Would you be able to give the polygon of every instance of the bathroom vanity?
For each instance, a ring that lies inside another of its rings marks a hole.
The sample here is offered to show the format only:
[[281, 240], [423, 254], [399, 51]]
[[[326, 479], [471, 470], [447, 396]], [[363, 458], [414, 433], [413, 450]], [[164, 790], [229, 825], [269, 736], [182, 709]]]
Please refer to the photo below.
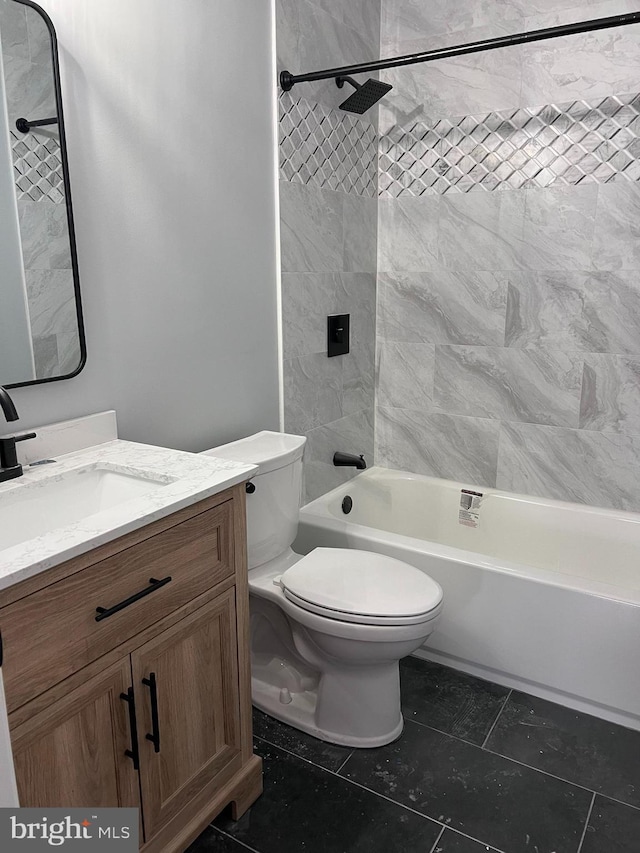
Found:
[[[27, 471], [24, 484], [0, 488], [0, 517], [25, 495], [26, 506], [53, 492], [64, 502], [65, 486], [75, 495], [89, 476], [89, 489], [115, 490], [111, 506], [4, 550], [0, 533], [0, 629], [2, 640], [2, 675], [18, 799], [21, 806], [139, 807], [142, 851], [182, 851], [229, 803], [238, 818], [261, 793], [261, 761], [252, 753], [245, 511], [245, 482], [253, 467], [116, 440], [60, 457], [58, 462]], [[141, 485], [101, 480], [101, 473], [147, 481]]]

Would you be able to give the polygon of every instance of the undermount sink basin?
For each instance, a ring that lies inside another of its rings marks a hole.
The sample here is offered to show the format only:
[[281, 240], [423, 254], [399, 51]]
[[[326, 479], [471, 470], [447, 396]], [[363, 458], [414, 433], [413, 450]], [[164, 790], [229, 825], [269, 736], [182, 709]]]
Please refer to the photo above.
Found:
[[77, 468], [39, 482], [29, 483], [16, 482], [17, 487], [0, 493], [0, 550], [28, 541], [58, 528], [62, 528], [130, 500], [150, 493], [169, 484], [173, 480], [134, 475], [92, 465]]

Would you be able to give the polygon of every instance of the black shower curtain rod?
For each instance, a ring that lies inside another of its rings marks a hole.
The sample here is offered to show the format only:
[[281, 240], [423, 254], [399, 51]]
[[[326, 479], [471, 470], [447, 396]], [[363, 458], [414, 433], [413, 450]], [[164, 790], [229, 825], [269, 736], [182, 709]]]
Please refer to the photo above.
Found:
[[280, 75], [280, 83], [283, 90], [288, 91], [297, 83], [341, 77], [348, 75], [371, 72], [396, 67], [447, 58], [554, 38], [603, 29], [640, 23], [640, 11], [630, 13], [532, 31], [527, 33], [514, 34], [450, 47], [440, 48], [424, 52], [393, 58], [303, 74], [293, 75], [288, 71], [282, 71]]

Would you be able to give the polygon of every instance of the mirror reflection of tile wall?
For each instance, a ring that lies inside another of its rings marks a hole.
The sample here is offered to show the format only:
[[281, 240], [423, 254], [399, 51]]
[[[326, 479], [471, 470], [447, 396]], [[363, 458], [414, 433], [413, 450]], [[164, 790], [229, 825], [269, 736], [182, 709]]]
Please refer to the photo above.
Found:
[[9, 0], [0, 0], [0, 29], [11, 139], [30, 321], [37, 379], [70, 374], [77, 368], [81, 358], [70, 247], [58, 133], [56, 125], [31, 130], [28, 134], [21, 134], [15, 127], [16, 118], [38, 119], [56, 116], [56, 110], [49, 31], [43, 19], [35, 10]]

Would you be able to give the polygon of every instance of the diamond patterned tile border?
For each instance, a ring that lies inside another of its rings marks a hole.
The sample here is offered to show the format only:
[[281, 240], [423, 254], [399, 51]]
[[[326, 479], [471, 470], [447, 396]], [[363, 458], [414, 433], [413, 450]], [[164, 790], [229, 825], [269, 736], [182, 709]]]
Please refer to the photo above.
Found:
[[406, 129], [396, 125], [380, 138], [379, 165], [379, 195], [385, 197], [485, 190], [489, 191], [549, 186], [553, 184], [604, 183], [620, 177], [633, 181], [640, 181], [640, 94], [607, 97], [593, 106], [582, 100], [560, 105], [549, 105], [534, 109], [519, 109], [438, 121], [433, 128], [419, 122]]
[[48, 136], [39, 136], [33, 133], [22, 135], [11, 131], [11, 142], [18, 199], [26, 199], [34, 201], [47, 201], [55, 203], [63, 203], [65, 199], [59, 140]]
[[374, 198], [377, 191], [377, 174], [378, 138], [374, 127], [367, 122], [355, 118], [348, 114], [302, 99], [293, 99], [289, 93], [280, 93], [279, 105], [280, 175], [282, 179]]

